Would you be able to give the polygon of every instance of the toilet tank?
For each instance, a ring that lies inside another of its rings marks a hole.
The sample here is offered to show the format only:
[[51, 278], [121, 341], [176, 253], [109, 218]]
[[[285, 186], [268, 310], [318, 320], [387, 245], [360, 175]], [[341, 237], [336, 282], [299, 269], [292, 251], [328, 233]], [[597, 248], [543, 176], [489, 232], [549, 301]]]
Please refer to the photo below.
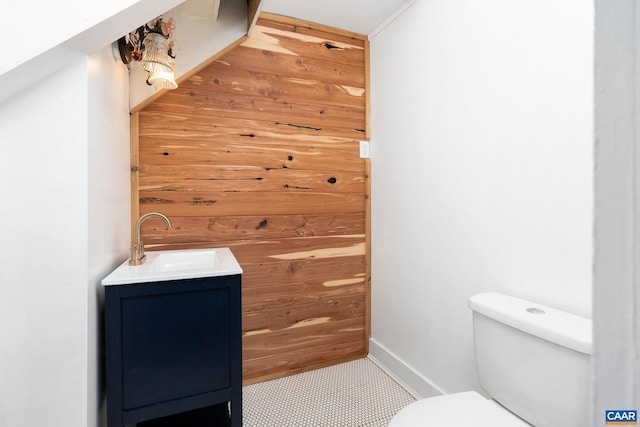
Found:
[[480, 384], [492, 398], [511, 411], [536, 427], [578, 426], [583, 427], [590, 424], [590, 357], [592, 350], [592, 320], [531, 302], [497, 293], [481, 293], [470, 298], [469, 306], [473, 311], [473, 319], [475, 354]]

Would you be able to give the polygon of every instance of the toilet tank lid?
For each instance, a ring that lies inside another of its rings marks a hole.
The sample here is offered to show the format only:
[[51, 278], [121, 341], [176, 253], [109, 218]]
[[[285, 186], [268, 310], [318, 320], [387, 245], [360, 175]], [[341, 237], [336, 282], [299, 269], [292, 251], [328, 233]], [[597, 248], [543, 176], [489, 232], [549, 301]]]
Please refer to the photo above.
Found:
[[469, 308], [476, 312], [499, 322], [543, 339], [588, 355], [592, 355], [592, 321], [586, 318], [525, 300], [494, 292], [476, 294], [469, 299]]

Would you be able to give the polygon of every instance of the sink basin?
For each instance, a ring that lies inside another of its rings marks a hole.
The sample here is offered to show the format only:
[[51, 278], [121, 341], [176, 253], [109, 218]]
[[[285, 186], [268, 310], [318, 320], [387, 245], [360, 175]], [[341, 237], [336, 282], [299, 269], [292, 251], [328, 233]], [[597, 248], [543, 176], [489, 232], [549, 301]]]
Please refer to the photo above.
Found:
[[229, 248], [215, 248], [211, 249], [178, 250], [146, 252], [146, 261], [138, 266], [128, 266], [128, 259], [102, 281], [103, 286], [153, 282], [205, 277], [212, 277], [241, 274], [242, 270]]
[[158, 253], [150, 265], [152, 270], [160, 272], [195, 270], [214, 268], [219, 266], [220, 262], [217, 250], [203, 250], [201, 251], [167, 251]]

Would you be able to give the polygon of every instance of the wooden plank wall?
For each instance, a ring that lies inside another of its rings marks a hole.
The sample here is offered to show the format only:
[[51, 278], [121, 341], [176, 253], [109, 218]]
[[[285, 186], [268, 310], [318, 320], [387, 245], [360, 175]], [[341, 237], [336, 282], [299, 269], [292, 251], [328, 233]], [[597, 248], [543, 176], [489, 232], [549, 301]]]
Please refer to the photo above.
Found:
[[142, 237], [149, 250], [230, 246], [243, 268], [243, 364], [245, 383], [281, 376], [366, 355], [368, 336], [368, 286], [365, 221], [367, 178], [365, 161], [359, 158], [359, 140], [366, 139], [366, 99], [365, 37], [273, 15], [262, 14], [248, 39], [134, 115], [138, 140], [138, 164], [132, 164], [140, 215], [154, 210], [168, 215], [174, 226], [167, 232], [160, 221], [148, 220], [142, 228]]

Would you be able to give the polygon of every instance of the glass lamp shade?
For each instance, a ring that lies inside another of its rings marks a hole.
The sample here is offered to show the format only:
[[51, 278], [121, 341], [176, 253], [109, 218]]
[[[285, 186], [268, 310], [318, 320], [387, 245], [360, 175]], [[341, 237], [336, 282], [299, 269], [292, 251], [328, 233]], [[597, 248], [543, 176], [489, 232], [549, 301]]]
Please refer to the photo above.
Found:
[[145, 47], [141, 61], [142, 68], [149, 72], [148, 83], [153, 85], [159, 89], [176, 89], [178, 86], [175, 80], [174, 73], [174, 59], [168, 55], [168, 44], [169, 40], [160, 34], [154, 33], [149, 33], [144, 40]]
[[142, 55], [141, 64], [143, 68], [151, 74], [163, 72], [166, 73], [173, 73], [174, 67], [174, 61], [168, 54], [168, 40], [163, 35], [155, 33], [149, 33], [144, 40], [144, 50]]
[[175, 80], [173, 71], [168, 72], [162, 71], [150, 73], [148, 79], [147, 79], [149, 83], [154, 85], [157, 89], [176, 89], [178, 86]]

